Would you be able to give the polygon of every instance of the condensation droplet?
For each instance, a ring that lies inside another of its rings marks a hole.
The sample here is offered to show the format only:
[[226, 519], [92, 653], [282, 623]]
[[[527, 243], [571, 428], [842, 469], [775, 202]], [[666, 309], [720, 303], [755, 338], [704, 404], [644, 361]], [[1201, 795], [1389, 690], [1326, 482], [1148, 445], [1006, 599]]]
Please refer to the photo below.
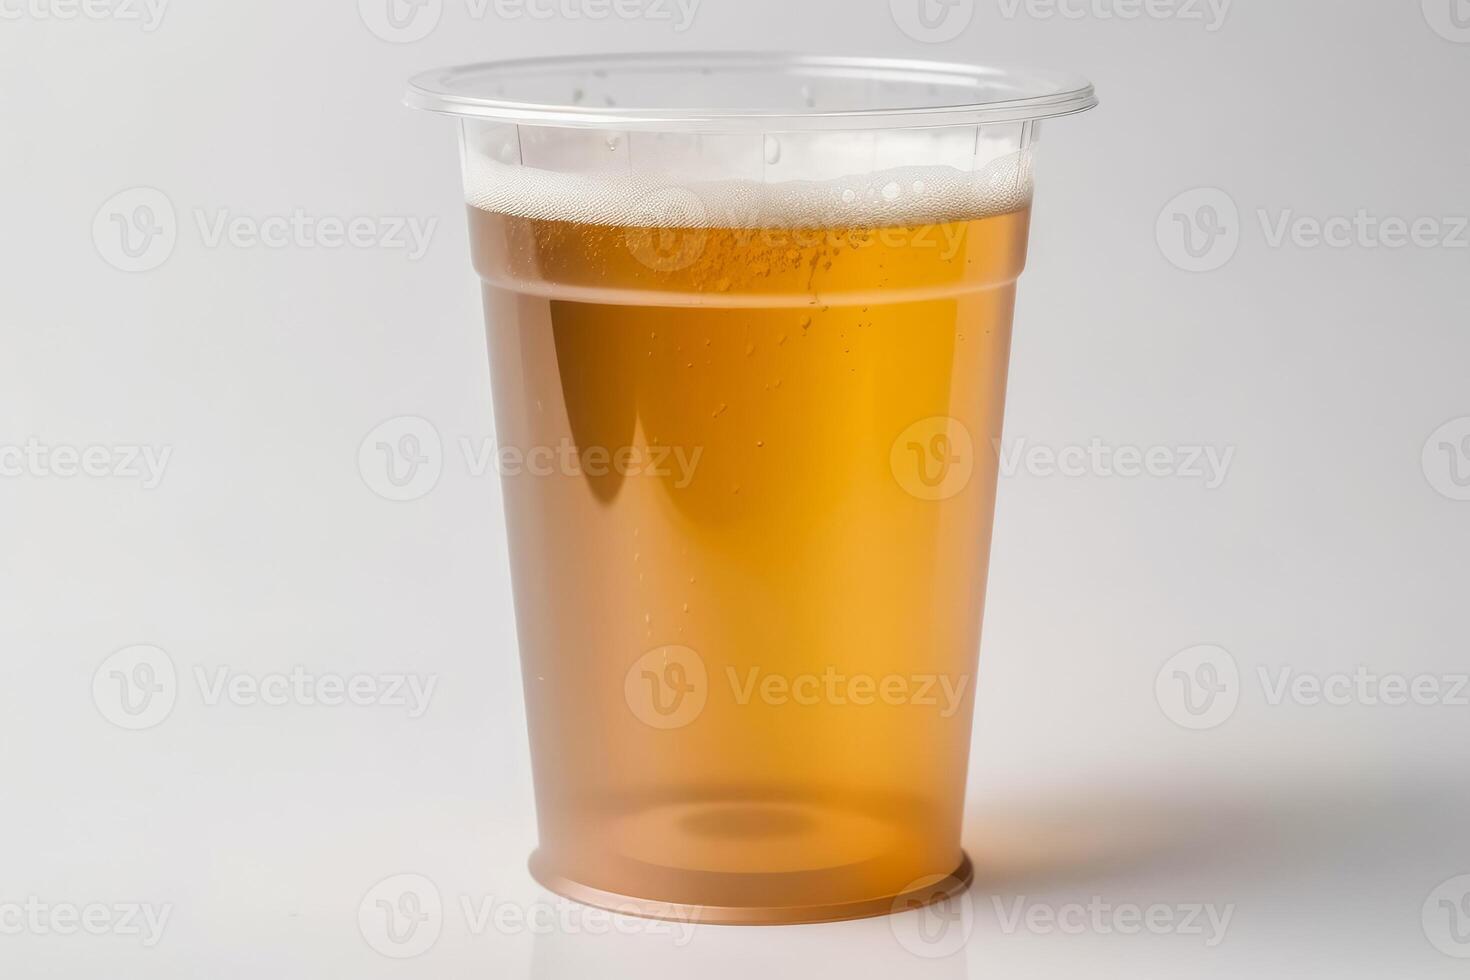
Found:
[[857, 196], [854, 190], [848, 188], [843, 190], [841, 197], [844, 204], [851, 204], [855, 201]]
[[764, 141], [764, 157], [767, 164], [777, 164], [780, 160], [782, 147], [780, 141], [777, 137], [767, 135]]
[[901, 196], [902, 190], [897, 181], [890, 181], [884, 185], [881, 192], [884, 199], [891, 202], [896, 200]]

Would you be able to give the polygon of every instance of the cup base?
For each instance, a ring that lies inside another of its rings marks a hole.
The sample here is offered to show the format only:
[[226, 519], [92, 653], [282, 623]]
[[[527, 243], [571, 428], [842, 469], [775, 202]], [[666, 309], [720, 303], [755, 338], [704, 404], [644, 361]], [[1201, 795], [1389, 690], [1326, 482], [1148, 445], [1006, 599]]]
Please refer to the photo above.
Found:
[[962, 852], [959, 866], [949, 874], [921, 880], [924, 884], [896, 894], [839, 903], [796, 906], [723, 906], [665, 902], [617, 893], [581, 883], [548, 866], [538, 850], [531, 855], [529, 865], [530, 874], [541, 885], [556, 894], [573, 901], [619, 913], [647, 918], [713, 925], [775, 925], [820, 923], [872, 917], [910, 910], [939, 902], [963, 893], [973, 882], [973, 870], [969, 857]]

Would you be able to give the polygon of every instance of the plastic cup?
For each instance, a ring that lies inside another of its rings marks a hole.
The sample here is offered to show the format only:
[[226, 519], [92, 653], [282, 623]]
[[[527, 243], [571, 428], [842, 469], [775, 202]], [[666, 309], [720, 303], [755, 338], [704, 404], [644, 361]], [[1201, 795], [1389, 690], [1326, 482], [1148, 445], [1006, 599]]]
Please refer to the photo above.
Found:
[[1025, 261], [1039, 120], [1086, 110], [1097, 102], [1085, 80], [1054, 73], [886, 60], [721, 54], [522, 60], [428, 72], [411, 82], [408, 104], [459, 116], [473, 259], [482, 282], [540, 840], [529, 867], [541, 884], [572, 899], [639, 914], [722, 923], [810, 922], [878, 914], [950, 896], [969, 883], [961, 826], [994, 498], [1015, 283]]

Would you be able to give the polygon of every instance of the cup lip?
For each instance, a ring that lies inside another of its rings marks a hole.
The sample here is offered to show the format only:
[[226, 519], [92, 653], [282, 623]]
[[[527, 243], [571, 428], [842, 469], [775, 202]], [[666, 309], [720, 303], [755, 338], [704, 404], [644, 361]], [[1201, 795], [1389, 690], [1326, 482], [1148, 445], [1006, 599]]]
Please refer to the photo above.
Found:
[[[459, 116], [532, 126], [685, 132], [872, 130], [994, 124], [1054, 118], [1085, 111], [1099, 104], [1093, 86], [1076, 74], [1015, 66], [962, 64], [927, 60], [763, 52], [665, 52], [559, 56], [497, 60], [435, 69], [413, 76], [403, 100], [410, 107]], [[692, 109], [669, 106], [589, 106], [525, 101], [488, 94], [491, 83], [517, 76], [560, 71], [570, 74], [652, 69], [669, 71], [756, 70], [810, 77], [871, 79], [877, 77], [928, 83], [937, 91], [942, 85], [954, 92], [1000, 86], [1028, 93], [1016, 98], [963, 100], [894, 108], [801, 111], [787, 108], [716, 108]]]

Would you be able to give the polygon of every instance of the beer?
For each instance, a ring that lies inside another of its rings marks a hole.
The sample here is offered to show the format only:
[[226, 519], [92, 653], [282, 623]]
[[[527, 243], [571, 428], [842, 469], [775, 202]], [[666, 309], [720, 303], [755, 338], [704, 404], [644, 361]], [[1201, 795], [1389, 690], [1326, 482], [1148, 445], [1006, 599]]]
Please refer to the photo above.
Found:
[[541, 840], [532, 870], [555, 889], [607, 905], [610, 896], [639, 895], [642, 908], [776, 908], [772, 921], [801, 920], [804, 907], [829, 918], [963, 871], [960, 829], [989, 543], [1015, 283], [1025, 261], [1030, 184], [1015, 179], [1006, 196], [945, 192], [942, 175], [901, 173], [759, 201], [665, 185], [599, 204], [512, 187], [468, 208], [473, 252], [483, 288], [497, 436], [506, 466], [503, 481]]

